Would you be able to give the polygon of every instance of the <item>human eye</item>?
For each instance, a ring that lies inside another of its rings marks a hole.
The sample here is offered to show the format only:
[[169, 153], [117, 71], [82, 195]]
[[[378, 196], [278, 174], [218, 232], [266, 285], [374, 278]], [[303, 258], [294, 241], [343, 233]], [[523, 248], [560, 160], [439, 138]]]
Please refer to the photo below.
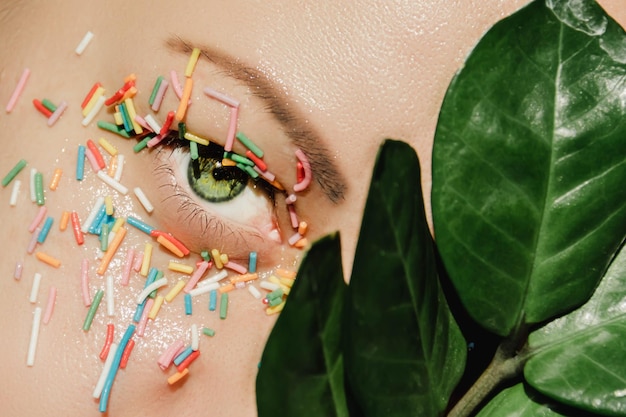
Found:
[[208, 146], [198, 145], [198, 159], [193, 159], [189, 150], [189, 141], [172, 139], [158, 149], [155, 156], [154, 175], [158, 196], [162, 205], [161, 221], [169, 229], [177, 231], [177, 235], [195, 252], [216, 248], [234, 259], [246, 259], [250, 251], [273, 253], [280, 240], [280, 235], [275, 205], [275, 189], [260, 178], [253, 179], [248, 173], [238, 167], [223, 163], [224, 148], [211, 141]]

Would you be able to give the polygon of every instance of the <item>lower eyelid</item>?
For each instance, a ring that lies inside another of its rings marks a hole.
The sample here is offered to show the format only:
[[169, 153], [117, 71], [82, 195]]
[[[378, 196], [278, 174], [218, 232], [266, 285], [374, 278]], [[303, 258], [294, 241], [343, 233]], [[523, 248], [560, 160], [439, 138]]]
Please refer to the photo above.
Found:
[[[155, 179], [162, 206], [161, 223], [180, 238], [194, 252], [215, 248], [226, 253], [234, 260], [246, 260], [250, 251], [269, 252], [275, 248], [276, 244], [270, 237], [275, 226], [274, 213], [268, 200], [267, 213], [261, 216], [250, 215], [248, 219], [244, 219], [240, 222], [231, 220], [213, 211], [224, 211], [229, 209], [211, 210], [203, 206], [208, 205], [216, 206], [243, 203], [235, 200], [228, 203], [203, 203], [193, 194], [185, 179], [181, 179], [176, 167], [177, 162], [170, 159], [179, 157], [175, 150], [169, 155], [165, 155], [165, 151], [156, 157], [153, 179]], [[246, 193], [253, 193], [251, 189], [246, 189]], [[242, 198], [253, 198], [248, 195]]]

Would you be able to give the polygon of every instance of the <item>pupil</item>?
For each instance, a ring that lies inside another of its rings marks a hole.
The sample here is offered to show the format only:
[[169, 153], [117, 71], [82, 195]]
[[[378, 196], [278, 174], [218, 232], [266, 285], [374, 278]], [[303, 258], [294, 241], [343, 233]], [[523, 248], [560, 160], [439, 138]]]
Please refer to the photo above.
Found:
[[245, 188], [249, 178], [247, 174], [236, 167], [226, 167], [222, 166], [220, 160], [210, 157], [205, 157], [201, 156], [196, 160], [191, 160], [188, 169], [187, 174], [190, 185], [193, 191], [199, 196], [209, 202], [225, 202], [231, 200], [241, 193]]

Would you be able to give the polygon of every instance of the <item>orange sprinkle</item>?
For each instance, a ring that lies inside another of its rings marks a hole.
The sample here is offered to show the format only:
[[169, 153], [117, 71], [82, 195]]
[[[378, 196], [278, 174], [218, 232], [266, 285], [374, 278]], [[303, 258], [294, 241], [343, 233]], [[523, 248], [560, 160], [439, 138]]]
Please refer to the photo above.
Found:
[[107, 251], [105, 252], [100, 264], [97, 270], [97, 274], [104, 275], [107, 269], [109, 264], [122, 242], [126, 234], [126, 228], [120, 226], [120, 229], [116, 232], [115, 236], [109, 245]]
[[185, 117], [193, 85], [193, 79], [190, 77], [186, 77], [185, 83], [182, 96], [179, 103], [179, 106], [176, 112], [176, 119], [181, 122]]
[[219, 291], [220, 293], [224, 293], [229, 292], [235, 289], [235, 285], [231, 283], [232, 284], [229, 284], [219, 287]]
[[167, 249], [172, 253], [177, 256], [181, 258], [185, 256], [184, 255], [182, 251], [166, 238], [162, 235], [157, 236], [157, 242]]
[[305, 238], [303, 238], [299, 240], [294, 244], [294, 247], [301, 249], [307, 247], [308, 245], [308, 240]]
[[278, 276], [285, 278], [294, 279], [296, 278], [296, 271], [292, 271], [281, 268], [277, 268], [275, 272]]
[[231, 279], [231, 283], [243, 282], [247, 282], [252, 281], [258, 279], [258, 273], [247, 273], [249, 274], [245, 274], [237, 276]]
[[128, 83], [130, 81], [136, 81], [136, 75], [135, 73], [131, 73], [128, 75], [123, 79], [124, 83]]
[[298, 233], [303, 236], [306, 234], [308, 227], [308, 223], [304, 221], [301, 221], [299, 224], [298, 229]]
[[189, 368], [185, 368], [182, 372], [177, 372], [168, 378], [167, 381], [169, 385], [173, 385], [189, 373]]
[[50, 190], [54, 191], [55, 190], [56, 190], [59, 184], [63, 171], [61, 168], [55, 168], [53, 176], [49, 185]]
[[36, 255], [37, 259], [51, 266], [56, 268], [60, 267], [61, 264], [60, 260], [57, 259], [45, 253], [41, 252], [37, 252]]
[[66, 211], [63, 211], [60, 222], [59, 226], [59, 230], [61, 231], [65, 231], [68, 225], [70, 217], [70, 212]]
[[118, 163], [118, 159], [117, 155], [114, 155], [111, 159], [108, 171], [108, 175], [113, 178], [117, 169]]
[[273, 181], [268, 183], [279, 190], [283, 191], [286, 189], [276, 180]]
[[120, 101], [124, 101], [129, 98], [133, 98], [137, 93], [138, 91], [136, 87], [134, 86], [132, 86], [124, 93], [120, 100]]
[[236, 162], [230, 159], [225, 158], [221, 160], [222, 166], [236, 166]]

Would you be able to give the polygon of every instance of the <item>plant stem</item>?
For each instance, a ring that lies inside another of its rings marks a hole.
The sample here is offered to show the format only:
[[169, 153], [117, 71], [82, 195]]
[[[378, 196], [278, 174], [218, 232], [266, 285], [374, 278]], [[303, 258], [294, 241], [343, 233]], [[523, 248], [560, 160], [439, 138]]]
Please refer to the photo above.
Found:
[[524, 363], [527, 359], [527, 355], [517, 354], [510, 349], [510, 345], [506, 344], [501, 344], [496, 351], [494, 357], [489, 365], [478, 379], [453, 408], [448, 414], [448, 417], [468, 417], [499, 384], [506, 380], [516, 376], [521, 372]]

